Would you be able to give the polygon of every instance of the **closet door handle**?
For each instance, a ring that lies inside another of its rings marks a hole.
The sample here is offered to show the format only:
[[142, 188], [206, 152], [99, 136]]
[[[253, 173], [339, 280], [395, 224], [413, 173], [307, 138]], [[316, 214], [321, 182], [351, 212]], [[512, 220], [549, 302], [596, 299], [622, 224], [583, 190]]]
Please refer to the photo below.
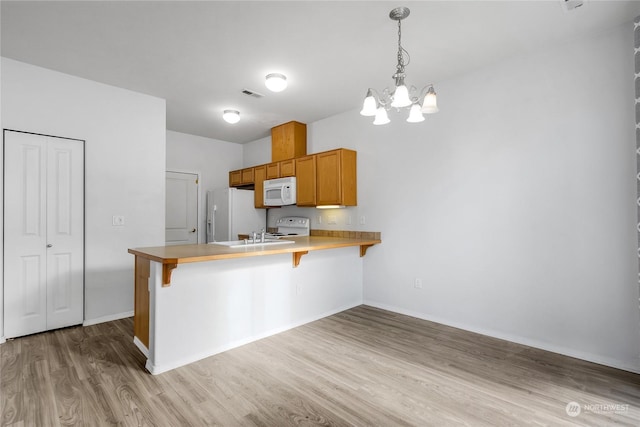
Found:
[[193, 228], [191, 231], [191, 233], [195, 233], [196, 232], [196, 228]]
[[50, 244], [47, 244], [46, 247], [48, 248], [50, 248], [54, 245]]

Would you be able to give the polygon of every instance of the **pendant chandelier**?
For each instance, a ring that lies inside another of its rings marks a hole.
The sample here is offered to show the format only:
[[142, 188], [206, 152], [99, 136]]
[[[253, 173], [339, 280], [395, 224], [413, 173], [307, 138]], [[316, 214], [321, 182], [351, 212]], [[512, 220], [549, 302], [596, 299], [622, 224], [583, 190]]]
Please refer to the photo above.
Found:
[[409, 53], [401, 46], [401, 21], [410, 15], [410, 10], [405, 7], [399, 7], [392, 10], [389, 14], [389, 18], [398, 22], [398, 47], [396, 71], [392, 78], [396, 81], [392, 92], [389, 88], [385, 88], [381, 94], [371, 88], [368, 89], [360, 114], [364, 116], [375, 116], [373, 125], [382, 125], [390, 122], [387, 112], [390, 108], [403, 109], [409, 109], [407, 122], [415, 123], [424, 121], [423, 112], [428, 114], [438, 112], [436, 93], [432, 84], [425, 86], [419, 93], [413, 85], [409, 89], [405, 84], [405, 68], [410, 62]]

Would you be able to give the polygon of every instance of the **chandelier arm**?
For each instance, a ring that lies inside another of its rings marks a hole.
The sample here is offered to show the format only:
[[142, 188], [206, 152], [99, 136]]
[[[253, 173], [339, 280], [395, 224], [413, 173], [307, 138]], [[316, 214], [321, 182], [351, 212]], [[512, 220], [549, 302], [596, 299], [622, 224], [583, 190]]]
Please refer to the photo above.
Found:
[[374, 88], [368, 88], [368, 90], [370, 90], [377, 100], [380, 100], [381, 98], [380, 93]]

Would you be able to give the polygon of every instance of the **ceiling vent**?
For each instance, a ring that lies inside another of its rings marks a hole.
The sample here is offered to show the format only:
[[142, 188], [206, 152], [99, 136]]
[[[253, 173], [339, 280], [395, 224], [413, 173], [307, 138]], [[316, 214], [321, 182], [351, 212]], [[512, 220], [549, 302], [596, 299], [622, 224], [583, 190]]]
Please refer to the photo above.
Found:
[[245, 88], [241, 92], [246, 95], [256, 98], [260, 98], [264, 97], [264, 95], [259, 93]]
[[574, 10], [583, 6], [585, 1], [586, 0], [561, 0], [564, 10], [568, 12]]

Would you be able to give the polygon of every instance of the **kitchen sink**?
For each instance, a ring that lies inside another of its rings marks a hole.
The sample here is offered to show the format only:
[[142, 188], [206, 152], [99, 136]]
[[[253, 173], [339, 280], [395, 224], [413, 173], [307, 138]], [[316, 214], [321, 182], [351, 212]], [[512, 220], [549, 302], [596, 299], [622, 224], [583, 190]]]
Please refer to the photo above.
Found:
[[246, 247], [267, 246], [283, 244], [292, 244], [296, 242], [291, 240], [275, 239], [265, 239], [265, 242], [259, 242], [253, 243], [249, 240], [246, 241], [242, 240], [227, 241], [217, 242], [212, 242], [208, 244], [211, 244], [225, 246], [233, 248]]

